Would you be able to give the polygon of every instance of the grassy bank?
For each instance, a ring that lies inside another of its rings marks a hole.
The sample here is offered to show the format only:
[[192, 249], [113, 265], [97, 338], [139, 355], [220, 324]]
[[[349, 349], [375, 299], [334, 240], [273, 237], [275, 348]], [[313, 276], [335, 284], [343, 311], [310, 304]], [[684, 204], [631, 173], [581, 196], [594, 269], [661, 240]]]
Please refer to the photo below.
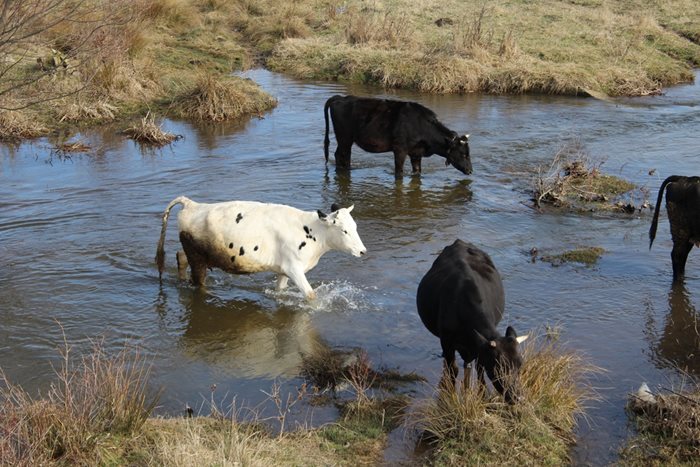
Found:
[[[231, 72], [249, 67], [254, 63], [253, 52], [241, 45], [243, 41], [232, 25], [237, 13], [233, 3], [210, 0], [128, 0], [116, 3], [105, 0], [36, 0], [36, 2], [14, 2], [11, 7], [14, 13], [12, 26], [27, 37], [17, 41], [7, 33], [0, 34], [0, 50], [4, 58], [0, 66], [0, 141], [10, 141], [39, 136], [57, 128], [71, 128], [151, 115], [198, 120], [218, 121], [260, 114], [276, 105], [276, 100], [249, 80], [230, 76]], [[34, 3], [45, 10], [41, 15], [31, 15]]]
[[[590, 393], [585, 387], [585, 375], [592, 369], [573, 354], [562, 353], [550, 343], [540, 347], [527, 347], [522, 378], [524, 401], [516, 406], [505, 405], [499, 395], [487, 395], [475, 388], [440, 392], [436, 398], [422, 401], [409, 424], [405, 424], [411, 399], [396, 385], [423, 379], [414, 374], [402, 375], [393, 370], [374, 369], [364, 351], [340, 352], [322, 347], [320, 356], [305, 360], [301, 371], [308, 381], [287, 394], [276, 382], [269, 391], [265, 409], [236, 406], [235, 399], [227, 405], [213, 402], [204, 409], [210, 416], [162, 418], [152, 416], [160, 394], [148, 387], [150, 364], [131, 348], [110, 356], [98, 345], [86, 356], [73, 355], [68, 345], [63, 352], [63, 363], [46, 394], [35, 398], [0, 374], [0, 465], [159, 465], [178, 466], [201, 465], [381, 465], [389, 432], [401, 425], [429, 434], [433, 449], [430, 460], [442, 465], [465, 465], [470, 462], [520, 464], [540, 459], [554, 465], [566, 461], [576, 419]], [[308, 407], [333, 404], [339, 411], [337, 421], [317, 427], [307, 425], [308, 420], [290, 422], [291, 415], [304, 403]]]
[[[700, 11], [692, 0], [667, 0], [655, 3], [631, 0], [542, 1], [486, 0], [466, 5], [458, 0], [432, 0], [421, 2], [402, 0], [349, 1], [345, 2], [301, 0], [288, 7], [281, 24], [295, 25], [287, 29], [274, 31], [280, 38], [272, 49], [268, 64], [270, 68], [302, 78], [324, 79], [371, 83], [387, 87], [409, 88], [432, 93], [484, 92], [489, 93], [544, 93], [578, 95], [645, 95], [658, 93], [662, 87], [693, 80], [692, 67], [700, 65]], [[268, 48], [275, 38], [262, 27], [272, 8], [261, 7], [260, 1], [243, 24], [252, 31], [257, 31]]]
[[[280, 3], [269, 0], [127, 0], [115, 3], [104, 0], [37, 0], [11, 3], [16, 10], [0, 40], [0, 142], [35, 137], [60, 127], [75, 127], [152, 114], [189, 119], [219, 120], [259, 114], [275, 105], [275, 100], [249, 81], [231, 77], [230, 72], [261, 64], [299, 78], [369, 83], [391, 88], [408, 88], [431, 93], [543, 93], [604, 96], [657, 94], [663, 87], [692, 80], [692, 67], [700, 66], [700, 11], [692, 0], [666, 0], [652, 4], [638, 0], [591, 0], [567, 1], [483, 0], [467, 7], [457, 0], [413, 2], [409, 0], [298, 0]], [[36, 1], [42, 14], [33, 17], [29, 9]]]

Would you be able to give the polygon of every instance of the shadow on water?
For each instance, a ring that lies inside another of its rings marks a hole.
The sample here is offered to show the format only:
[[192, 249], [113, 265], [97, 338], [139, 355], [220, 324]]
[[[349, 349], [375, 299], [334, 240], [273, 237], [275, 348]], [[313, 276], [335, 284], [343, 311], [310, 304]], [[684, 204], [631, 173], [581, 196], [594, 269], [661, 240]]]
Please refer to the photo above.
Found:
[[243, 377], [294, 377], [298, 375], [302, 355], [311, 353], [319, 335], [313, 327], [308, 313], [283, 305], [274, 310], [269, 311], [262, 308], [259, 303], [246, 299], [222, 300], [201, 290], [188, 287], [179, 287], [179, 301], [184, 311], [183, 320], [184, 330], [180, 338], [180, 344], [185, 355], [222, 369], [227, 373]]
[[650, 321], [650, 330], [649, 334], [653, 340], [651, 345], [655, 363], [660, 366], [673, 369], [677, 368], [696, 376], [700, 376], [700, 322], [698, 322], [698, 315], [685, 284], [679, 283], [673, 285], [668, 294], [668, 311], [663, 328], [659, 334], [654, 328], [654, 321]]

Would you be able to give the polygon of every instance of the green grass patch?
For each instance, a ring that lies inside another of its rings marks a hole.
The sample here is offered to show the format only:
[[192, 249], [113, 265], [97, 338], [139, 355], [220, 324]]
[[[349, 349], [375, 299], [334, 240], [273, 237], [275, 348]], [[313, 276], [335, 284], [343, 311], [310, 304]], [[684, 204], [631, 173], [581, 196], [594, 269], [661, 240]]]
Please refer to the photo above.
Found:
[[584, 264], [588, 266], [592, 266], [598, 261], [605, 251], [602, 247], [587, 247], [585, 248], [581, 248], [568, 251], [555, 255], [544, 255], [539, 258], [542, 261], [549, 262], [556, 266], [566, 263], [577, 263]]

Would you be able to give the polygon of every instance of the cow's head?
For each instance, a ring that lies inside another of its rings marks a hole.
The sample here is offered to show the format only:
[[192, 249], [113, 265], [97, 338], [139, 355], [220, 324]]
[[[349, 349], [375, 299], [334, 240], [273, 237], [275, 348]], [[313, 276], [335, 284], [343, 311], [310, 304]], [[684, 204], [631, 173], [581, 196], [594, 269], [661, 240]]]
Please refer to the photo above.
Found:
[[354, 207], [354, 204], [348, 208], [340, 208], [333, 203], [330, 214], [325, 214], [319, 210], [317, 212], [320, 220], [328, 225], [326, 240], [331, 247], [338, 250], [348, 252], [357, 257], [366, 254], [366, 248], [359, 236], [356, 223], [350, 214]]
[[475, 330], [479, 344], [479, 352], [477, 364], [485, 370], [495, 389], [504, 396], [506, 402], [513, 403], [520, 399], [518, 375], [523, 362], [519, 350], [519, 344], [527, 339], [527, 335], [518, 337], [514, 329], [509, 326], [506, 331], [506, 335], [489, 341]]
[[455, 133], [450, 140], [447, 151], [445, 163], [447, 165], [451, 165], [461, 172], [467, 175], [472, 174], [472, 164], [470, 158], [470, 153], [468, 140], [469, 136], [467, 134], [460, 136]]

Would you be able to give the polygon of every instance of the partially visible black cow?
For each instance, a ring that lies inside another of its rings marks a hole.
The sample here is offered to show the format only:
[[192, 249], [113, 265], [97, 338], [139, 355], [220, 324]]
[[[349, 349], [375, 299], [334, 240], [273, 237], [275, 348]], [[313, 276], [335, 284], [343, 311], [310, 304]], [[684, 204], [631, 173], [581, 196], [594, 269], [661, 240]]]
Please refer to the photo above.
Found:
[[406, 156], [410, 157], [414, 175], [421, 172], [421, 158], [437, 154], [445, 158], [445, 165], [450, 164], [464, 174], [471, 174], [472, 168], [469, 151], [468, 135], [460, 135], [444, 126], [437, 118], [433, 111], [415, 102], [336, 95], [328, 99], [324, 107], [325, 127], [324, 153], [327, 163], [330, 142], [328, 117], [329, 109], [338, 146], [335, 152], [336, 168], [349, 169], [351, 164], [351, 149], [353, 142], [368, 153], [394, 152], [395, 174], [401, 176]]
[[650, 242], [649, 246], [650, 250], [656, 234], [660, 206], [665, 190], [666, 194], [666, 205], [673, 244], [673, 248], [671, 253], [673, 272], [673, 282], [680, 282], [684, 277], [687, 258], [693, 246], [700, 246], [700, 177], [696, 176], [690, 177], [673, 175], [668, 177], [661, 185], [658, 195], [653, 218], [649, 233]]
[[446, 368], [453, 384], [458, 372], [455, 360], [455, 350], [464, 359], [465, 374], [468, 370], [467, 365], [476, 359], [477, 373], [481, 382], [485, 385], [484, 370], [498, 391], [510, 402], [517, 400], [517, 375], [522, 364], [518, 346], [528, 335], [518, 337], [514, 329], [508, 326], [505, 336], [500, 335], [496, 327], [502, 317], [505, 301], [504, 292], [500, 276], [489, 256], [474, 245], [458, 239], [443, 250], [420, 282], [417, 293], [417, 307], [421, 320], [431, 333], [440, 338]]

